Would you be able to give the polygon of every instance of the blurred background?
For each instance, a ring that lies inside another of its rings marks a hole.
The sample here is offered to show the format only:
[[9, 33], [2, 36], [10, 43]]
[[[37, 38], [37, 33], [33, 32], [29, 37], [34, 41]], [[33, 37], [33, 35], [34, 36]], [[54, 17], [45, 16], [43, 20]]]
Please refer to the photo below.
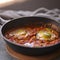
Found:
[[52, 9], [56, 8], [60, 9], [60, 0], [0, 0], [0, 10], [34, 10], [38, 8], [43, 7], [50, 9]]

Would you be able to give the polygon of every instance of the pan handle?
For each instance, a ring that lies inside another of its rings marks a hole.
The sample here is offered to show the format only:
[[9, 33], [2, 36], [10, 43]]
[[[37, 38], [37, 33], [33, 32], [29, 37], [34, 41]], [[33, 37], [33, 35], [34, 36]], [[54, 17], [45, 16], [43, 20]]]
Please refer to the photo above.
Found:
[[2, 24], [9, 22], [11, 20], [6, 20], [0, 17], [0, 25], [4, 25]]

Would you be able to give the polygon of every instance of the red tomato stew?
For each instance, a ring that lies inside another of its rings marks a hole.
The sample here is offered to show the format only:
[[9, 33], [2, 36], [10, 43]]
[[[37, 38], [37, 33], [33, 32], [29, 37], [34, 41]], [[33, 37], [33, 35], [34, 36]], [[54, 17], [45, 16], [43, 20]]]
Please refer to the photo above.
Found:
[[59, 33], [53, 29], [51, 28], [45, 27], [41, 26], [43, 27], [32, 27], [34, 28], [29, 27], [19, 28], [12, 29], [9, 31], [5, 33], [5, 37], [11, 41], [20, 45], [31, 47], [43, 47], [50, 46], [56, 44], [60, 42]]

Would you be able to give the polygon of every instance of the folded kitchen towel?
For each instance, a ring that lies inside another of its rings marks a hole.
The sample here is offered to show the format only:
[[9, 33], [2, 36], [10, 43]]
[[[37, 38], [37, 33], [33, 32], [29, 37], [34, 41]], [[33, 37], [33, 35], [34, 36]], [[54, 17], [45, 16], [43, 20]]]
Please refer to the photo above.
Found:
[[8, 10], [6, 11], [0, 10], [0, 23], [3, 24], [5, 22], [3, 21], [14, 19], [22, 17], [31, 16], [40, 16], [49, 17], [53, 17], [57, 20], [60, 20], [60, 10], [58, 9], [54, 9], [50, 10], [45, 8], [39, 8], [33, 11], [24, 11], [20, 10], [18, 11]]

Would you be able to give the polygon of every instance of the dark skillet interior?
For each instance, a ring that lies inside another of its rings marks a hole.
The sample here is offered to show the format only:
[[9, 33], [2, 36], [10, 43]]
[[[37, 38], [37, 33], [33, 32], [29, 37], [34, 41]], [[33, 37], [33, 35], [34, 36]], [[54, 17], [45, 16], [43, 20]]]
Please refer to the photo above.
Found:
[[[60, 26], [60, 24], [57, 22], [51, 19], [43, 17], [26, 17], [22, 18], [19, 18], [14, 20], [7, 23], [3, 26], [1, 32], [2, 30], [2, 35], [4, 36], [5, 33], [9, 30], [13, 28], [19, 27], [32, 26], [40, 26], [46, 24], [47, 26], [52, 28], [56, 30], [56, 31], [60, 32], [60, 28], [59, 30]], [[59, 43], [53, 46], [46, 47], [40, 48], [33, 48], [21, 46], [15, 44], [11, 42], [7, 39], [4, 37], [3, 37], [6, 43], [14, 50], [17, 52], [22, 53], [28, 55], [44, 55], [44, 54], [52, 52], [56, 50], [60, 47], [60, 44]], [[59, 34], [60, 34], [60, 33], [59, 33]]]

